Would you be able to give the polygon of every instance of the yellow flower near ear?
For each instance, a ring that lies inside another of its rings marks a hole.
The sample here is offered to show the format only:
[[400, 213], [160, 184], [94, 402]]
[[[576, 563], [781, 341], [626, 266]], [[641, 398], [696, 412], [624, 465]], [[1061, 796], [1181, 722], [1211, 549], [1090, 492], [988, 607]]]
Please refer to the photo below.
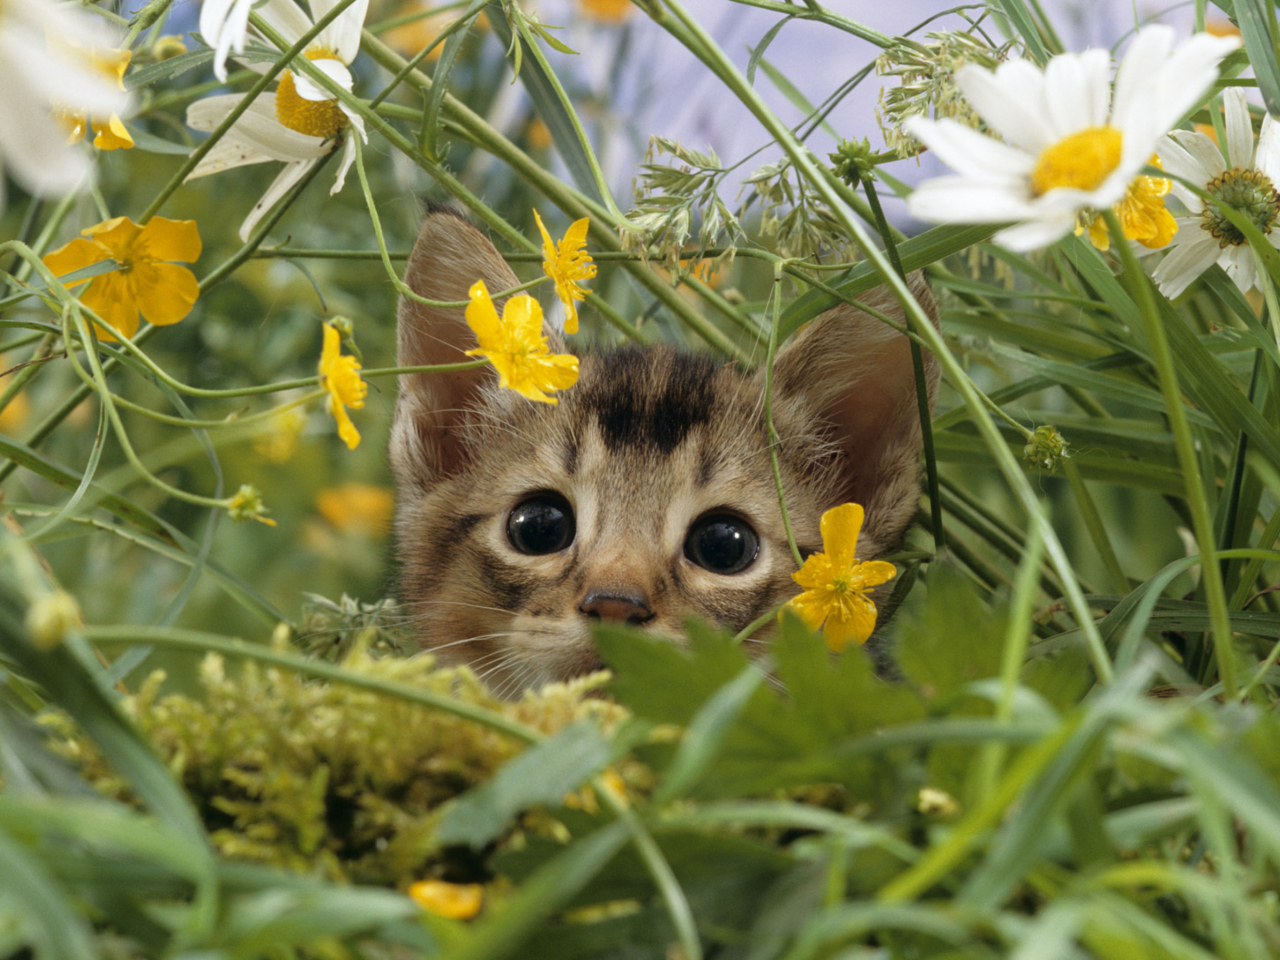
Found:
[[360, 376], [361, 363], [354, 357], [340, 354], [341, 335], [336, 327], [326, 322], [324, 326], [324, 337], [319, 369], [321, 385], [329, 392], [328, 408], [337, 423], [339, 436], [351, 450], [360, 443], [360, 435], [347, 413], [345, 408], [362, 409], [367, 391], [367, 385]]
[[554, 404], [559, 400], [547, 394], [574, 386], [578, 378], [578, 359], [570, 355], [551, 354], [546, 340], [542, 333], [543, 315], [538, 301], [529, 295], [515, 295], [506, 302], [500, 319], [483, 281], [477, 281], [469, 290], [471, 301], [466, 310], [466, 320], [478, 339], [478, 348], [465, 352], [467, 356], [480, 356], [488, 359], [499, 373], [499, 386], [514, 390], [530, 400]]
[[[134, 140], [117, 113], [111, 113], [105, 116], [94, 116], [65, 109], [56, 109], [55, 114], [67, 125], [69, 133], [68, 142], [74, 144], [82, 141], [91, 127], [95, 133], [93, 146], [101, 150], [128, 149], [134, 147]], [[114, 80], [119, 90], [125, 90], [123, 77], [130, 63], [132, 54], [129, 49], [92, 49], [87, 52], [89, 66], [103, 76]]]
[[555, 284], [557, 294], [563, 303], [566, 311], [565, 332], [574, 335], [578, 330], [578, 318], [576, 302], [585, 299], [586, 292], [578, 282], [596, 277], [597, 269], [590, 256], [584, 250], [589, 222], [588, 218], [579, 219], [570, 226], [558, 248], [544, 226], [538, 213], [534, 210], [535, 218], [543, 239], [544, 272]]
[[439, 880], [424, 880], [412, 884], [408, 890], [409, 896], [427, 912], [452, 919], [470, 919], [478, 913], [483, 903], [483, 886], [479, 884], [455, 884]]
[[824, 552], [809, 556], [801, 569], [791, 577], [806, 590], [787, 604], [812, 630], [822, 627], [828, 648], [839, 653], [851, 641], [861, 644], [866, 642], [875, 627], [876, 608], [866, 591], [893, 578], [897, 572], [893, 564], [883, 561], [859, 561], [856, 557], [857, 540], [865, 515], [860, 504], [847, 503], [823, 513], [820, 523]]
[[[202, 247], [196, 223], [155, 217], [141, 226], [125, 217], [116, 217], [82, 231], [83, 236], [46, 255], [42, 260], [55, 276], [60, 277], [108, 259], [116, 262], [116, 269], [79, 283], [90, 282], [90, 287], [80, 295], [80, 301], [130, 339], [139, 329], [139, 316], [157, 326], [174, 324], [189, 314], [199, 294], [199, 284], [191, 271], [170, 261], [191, 262], [199, 258]], [[105, 341], [116, 341], [116, 336], [99, 327], [98, 336]]]

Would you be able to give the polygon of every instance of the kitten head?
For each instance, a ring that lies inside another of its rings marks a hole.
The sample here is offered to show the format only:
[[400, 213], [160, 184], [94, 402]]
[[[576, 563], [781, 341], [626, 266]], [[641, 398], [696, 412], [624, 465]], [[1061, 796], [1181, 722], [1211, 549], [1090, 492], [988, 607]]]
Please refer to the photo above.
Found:
[[[403, 592], [423, 641], [447, 662], [467, 662], [502, 695], [600, 667], [590, 627], [598, 619], [626, 621], [674, 638], [691, 615], [737, 630], [797, 592], [770, 460], [764, 413], [764, 371], [745, 373], [730, 364], [665, 348], [626, 348], [582, 357], [579, 382], [551, 406], [499, 388], [492, 368], [403, 376], [392, 434], [391, 463], [399, 488], [397, 534]], [[822, 549], [818, 520], [824, 510], [851, 500], [866, 508], [858, 555], [867, 560], [897, 546], [917, 507], [920, 435], [909, 346], [906, 338], [860, 311], [842, 305], [815, 320], [780, 351], [773, 372], [773, 412], [781, 474], [792, 531], [803, 553]], [[409, 261], [405, 282], [431, 300], [462, 301], [477, 278], [495, 293], [519, 283], [492, 245], [461, 217], [447, 210], [430, 211]], [[433, 308], [405, 299], [399, 311], [399, 363], [406, 366], [459, 362], [475, 342], [459, 308]], [[876, 309], [899, 319], [902, 313], [890, 296], [878, 290], [868, 297]], [[917, 275], [912, 290], [931, 309], [932, 301]], [[937, 386], [936, 363], [926, 358], [931, 397]], [[546, 330], [554, 352], [565, 349], [557, 332]]]

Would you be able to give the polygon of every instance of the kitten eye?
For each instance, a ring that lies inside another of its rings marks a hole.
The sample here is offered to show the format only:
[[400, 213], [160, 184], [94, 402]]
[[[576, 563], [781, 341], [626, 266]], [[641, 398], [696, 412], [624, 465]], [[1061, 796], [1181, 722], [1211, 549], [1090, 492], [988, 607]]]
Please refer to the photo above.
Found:
[[566, 499], [558, 494], [548, 492], [534, 495], [524, 500], [513, 509], [508, 519], [507, 530], [509, 542], [518, 552], [529, 555], [545, 555], [563, 550], [573, 542], [576, 530], [572, 509]]
[[716, 513], [703, 516], [691, 526], [685, 542], [685, 556], [693, 563], [711, 572], [726, 575], [736, 574], [751, 565], [757, 557], [759, 549], [759, 540], [753, 528], [744, 520], [731, 514]]

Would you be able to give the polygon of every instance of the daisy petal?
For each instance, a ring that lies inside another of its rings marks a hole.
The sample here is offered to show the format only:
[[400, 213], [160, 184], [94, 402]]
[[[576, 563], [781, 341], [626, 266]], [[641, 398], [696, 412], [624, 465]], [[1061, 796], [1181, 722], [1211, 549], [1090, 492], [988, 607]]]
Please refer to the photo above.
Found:
[[1253, 130], [1244, 92], [1240, 87], [1229, 87], [1223, 93], [1228, 162], [1232, 168], [1250, 168], [1253, 162], [1254, 140]]
[[1016, 60], [1002, 65], [995, 72], [973, 65], [966, 65], [957, 72], [955, 79], [956, 86], [988, 125], [1014, 146], [1036, 155], [1056, 139], [1041, 108], [1043, 101], [1044, 76], [1034, 66], [1023, 61]]
[[1218, 243], [1206, 232], [1198, 229], [1198, 221], [1193, 221], [1185, 228], [1180, 220], [1180, 228], [1169, 253], [1154, 270], [1152, 276], [1162, 294], [1170, 300], [1174, 299], [1217, 260], [1219, 251]]
[[263, 216], [275, 206], [297, 183], [301, 181], [316, 162], [313, 160], [288, 163], [253, 208], [242, 224], [239, 233], [240, 240], [247, 243], [250, 236]]
[[1091, 49], [1079, 55], [1063, 55], [1052, 58], [1045, 67], [1045, 105], [1056, 140], [1084, 129], [1106, 125], [1108, 119], [1109, 83], [1109, 60], [1105, 51], [1100, 49]]
[[950, 119], [931, 121], [912, 117], [903, 125], [907, 132], [927, 145], [945, 163], [959, 174], [988, 182], [1019, 180], [1027, 181], [1034, 166], [1034, 159], [1027, 154]]

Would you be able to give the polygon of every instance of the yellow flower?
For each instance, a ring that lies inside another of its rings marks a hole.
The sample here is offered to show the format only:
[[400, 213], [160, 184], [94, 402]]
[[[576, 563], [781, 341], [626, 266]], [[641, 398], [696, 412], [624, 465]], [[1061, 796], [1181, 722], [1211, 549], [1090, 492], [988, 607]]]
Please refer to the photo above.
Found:
[[482, 905], [484, 888], [479, 884], [455, 884], [439, 880], [424, 880], [412, 884], [408, 890], [409, 896], [425, 911], [451, 919], [470, 919], [478, 913]]
[[[55, 276], [59, 277], [109, 259], [116, 262], [116, 269], [92, 278], [90, 287], [80, 296], [80, 301], [129, 339], [139, 330], [139, 316], [157, 326], [173, 324], [187, 316], [199, 295], [199, 284], [191, 271], [170, 261], [193, 262], [199, 257], [202, 247], [196, 223], [154, 217], [141, 227], [125, 217], [116, 217], [82, 231], [83, 236], [46, 255], [42, 260]], [[113, 334], [99, 327], [98, 336], [105, 341], [116, 341]]]
[[[74, 144], [83, 140], [91, 125], [95, 131], [94, 146], [102, 150], [128, 149], [134, 147], [134, 140], [117, 113], [111, 113], [106, 118], [65, 110], [55, 110], [56, 115], [67, 125], [69, 132], [68, 142]], [[120, 90], [124, 91], [123, 77], [131, 60], [131, 50], [106, 48], [90, 50], [88, 54], [89, 64], [93, 70], [115, 81]]]
[[362, 409], [368, 386], [358, 374], [362, 364], [354, 357], [340, 354], [341, 334], [334, 325], [326, 322], [324, 326], [324, 337], [319, 369], [321, 385], [329, 392], [328, 408], [337, 423], [340, 437], [350, 449], [354, 449], [360, 441], [360, 435], [346, 411], [346, 407]]
[[394, 511], [394, 497], [388, 488], [356, 482], [348, 482], [336, 487], [329, 487], [322, 490], [316, 495], [316, 509], [324, 519], [338, 529], [373, 537], [382, 536], [389, 532]]
[[[1165, 197], [1171, 190], [1171, 180], [1159, 177], [1140, 175], [1129, 184], [1125, 196], [1113, 206], [1125, 237], [1151, 249], [1158, 249], [1169, 244], [1178, 230], [1178, 225], [1166, 207]], [[1090, 242], [1097, 250], [1108, 251], [1110, 244], [1109, 233], [1104, 219], [1097, 214], [1084, 213], [1077, 222], [1075, 232], [1078, 236], [1087, 229]], [[1158, 156], [1152, 155], [1149, 164], [1163, 170]]]
[[277, 522], [263, 515], [267, 512], [260, 494], [253, 485], [243, 484], [229, 503], [228, 510], [230, 517], [237, 522], [242, 522], [246, 520], [253, 520], [273, 527], [277, 526]]
[[876, 618], [875, 604], [866, 595], [868, 590], [893, 578], [897, 572], [892, 564], [884, 561], [858, 561], [855, 554], [858, 535], [864, 519], [863, 507], [859, 504], [847, 503], [823, 513], [820, 523], [824, 552], [808, 556], [802, 568], [791, 577], [806, 590], [789, 602], [788, 606], [812, 629], [823, 628], [828, 648], [838, 653], [850, 642], [865, 643], [874, 629]]
[[578, 0], [578, 7], [580, 12], [589, 18], [608, 24], [622, 24], [632, 13], [632, 5], [631, 0]]
[[597, 270], [589, 254], [580, 248], [585, 247], [589, 218], [583, 218], [574, 222], [557, 248], [535, 209], [535, 218], [543, 239], [544, 272], [555, 284], [557, 294], [563, 303], [566, 311], [565, 332], [575, 334], [578, 330], [578, 319], [576, 301], [584, 300], [586, 292], [578, 282], [595, 277]]
[[477, 281], [469, 290], [471, 301], [466, 310], [466, 320], [477, 338], [479, 348], [465, 352], [467, 356], [482, 356], [489, 360], [499, 373], [501, 387], [515, 390], [530, 400], [555, 404], [557, 399], [546, 394], [574, 386], [578, 377], [578, 359], [570, 355], [550, 354], [547, 342], [542, 333], [542, 310], [536, 299], [527, 295], [517, 295], [506, 301], [501, 320], [483, 281]]

